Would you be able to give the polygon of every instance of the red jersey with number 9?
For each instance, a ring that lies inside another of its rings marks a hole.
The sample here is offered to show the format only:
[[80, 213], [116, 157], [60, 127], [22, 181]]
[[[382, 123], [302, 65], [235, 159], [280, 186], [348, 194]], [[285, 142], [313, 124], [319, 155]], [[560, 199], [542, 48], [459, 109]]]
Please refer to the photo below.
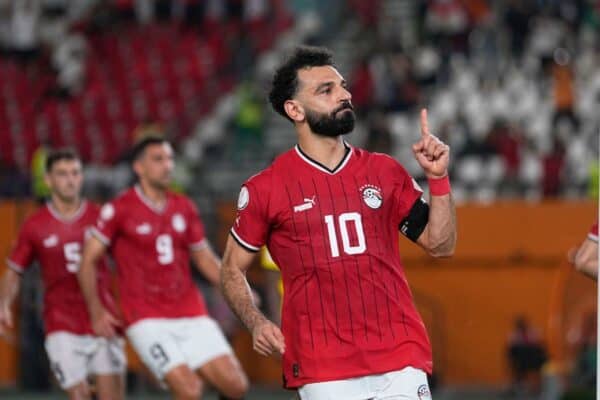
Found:
[[[77, 334], [93, 334], [86, 305], [78, 283], [76, 274], [79, 268], [84, 239], [87, 230], [93, 226], [99, 214], [99, 207], [84, 200], [73, 218], [65, 219], [49, 203], [38, 210], [25, 221], [20, 231], [14, 247], [7, 261], [9, 267], [19, 273], [24, 272], [36, 259], [41, 267], [41, 274], [45, 289], [44, 298], [44, 315], [45, 329], [47, 334], [57, 331], [65, 331]], [[110, 274], [103, 259], [98, 265], [98, 290], [103, 303], [110, 309], [115, 309], [110, 291]]]
[[168, 192], [166, 203], [162, 209], [157, 209], [137, 186], [124, 193], [113, 201], [104, 205], [92, 234], [108, 246], [117, 265], [118, 285], [123, 315], [126, 325], [130, 325], [139, 320], [146, 318], [176, 318], [205, 315], [206, 309], [203, 297], [193, 281], [190, 268], [190, 250], [199, 249], [207, 245], [201, 220], [193, 203], [185, 196]]
[[387, 372], [411, 366], [430, 373], [432, 369], [431, 348], [424, 324], [415, 307], [399, 256], [399, 226], [416, 201], [422, 201], [422, 191], [401, 165], [387, 155], [368, 152], [347, 146], [346, 155], [336, 169], [331, 170], [311, 159], [297, 146], [276, 159], [270, 167], [249, 179], [242, 187], [238, 201], [238, 215], [231, 232], [238, 243], [250, 251], [257, 251], [264, 243], [281, 270], [284, 286], [284, 296], [282, 308], [282, 329], [286, 343], [286, 351], [283, 357], [284, 384], [291, 389], [310, 383], [351, 378]]

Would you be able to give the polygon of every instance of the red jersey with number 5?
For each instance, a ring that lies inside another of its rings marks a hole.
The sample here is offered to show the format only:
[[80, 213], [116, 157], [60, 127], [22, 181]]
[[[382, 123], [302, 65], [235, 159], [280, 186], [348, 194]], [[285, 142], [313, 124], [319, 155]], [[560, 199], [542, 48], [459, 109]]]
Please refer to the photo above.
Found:
[[199, 249], [207, 245], [202, 224], [195, 206], [187, 197], [169, 192], [164, 207], [158, 210], [136, 186], [102, 207], [100, 216], [92, 234], [108, 246], [117, 265], [119, 294], [125, 323], [129, 325], [144, 318], [177, 318], [202, 315], [206, 314], [204, 299], [192, 279], [190, 267], [190, 250]]
[[[36, 260], [40, 263], [41, 274], [45, 289], [44, 300], [44, 318], [46, 333], [65, 331], [77, 334], [93, 334], [86, 305], [78, 283], [76, 274], [79, 268], [84, 238], [87, 230], [93, 226], [99, 214], [99, 207], [84, 200], [73, 218], [65, 219], [49, 203], [38, 210], [26, 220], [21, 228], [15, 245], [7, 261], [9, 267], [19, 273], [23, 272]], [[110, 274], [103, 260], [98, 267], [98, 287], [100, 296], [106, 306], [112, 309], [114, 305], [110, 292]]]
[[238, 201], [238, 215], [231, 232], [238, 243], [250, 251], [257, 251], [264, 243], [281, 270], [284, 286], [284, 296], [282, 308], [282, 329], [286, 342], [283, 366], [285, 385], [292, 388], [315, 382], [337, 380], [382, 373], [410, 366], [432, 372], [432, 358], [430, 344], [424, 324], [415, 307], [399, 255], [399, 226], [416, 201], [422, 201], [422, 191], [401, 165], [387, 155], [372, 153], [347, 146], [346, 155], [336, 169], [331, 170], [311, 159], [297, 146], [276, 159], [270, 167], [249, 179], [243, 186]]

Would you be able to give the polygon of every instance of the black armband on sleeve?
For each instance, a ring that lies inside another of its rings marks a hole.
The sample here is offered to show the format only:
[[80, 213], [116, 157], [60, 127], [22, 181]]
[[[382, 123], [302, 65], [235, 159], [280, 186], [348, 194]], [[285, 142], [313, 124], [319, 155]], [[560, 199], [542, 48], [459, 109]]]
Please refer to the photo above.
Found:
[[400, 224], [399, 226], [400, 232], [414, 242], [417, 240], [424, 230], [428, 222], [429, 214], [429, 206], [423, 198], [419, 198], [413, 205], [409, 213]]

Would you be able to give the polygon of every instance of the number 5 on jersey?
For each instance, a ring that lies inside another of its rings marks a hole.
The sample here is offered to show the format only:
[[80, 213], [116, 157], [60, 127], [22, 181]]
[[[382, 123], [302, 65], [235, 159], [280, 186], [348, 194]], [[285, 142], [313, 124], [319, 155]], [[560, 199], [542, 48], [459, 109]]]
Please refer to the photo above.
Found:
[[[346, 213], [343, 213], [338, 216], [338, 224], [341, 235], [343, 251], [349, 255], [363, 254], [366, 250], [366, 242], [363, 228], [361, 215], [357, 212], [350, 212]], [[324, 218], [328, 233], [331, 252], [332, 256], [337, 257], [340, 255], [334, 217], [333, 215], [326, 215]], [[356, 232], [357, 244], [353, 245], [350, 242], [350, 238], [348, 230], [348, 223], [352, 221]]]

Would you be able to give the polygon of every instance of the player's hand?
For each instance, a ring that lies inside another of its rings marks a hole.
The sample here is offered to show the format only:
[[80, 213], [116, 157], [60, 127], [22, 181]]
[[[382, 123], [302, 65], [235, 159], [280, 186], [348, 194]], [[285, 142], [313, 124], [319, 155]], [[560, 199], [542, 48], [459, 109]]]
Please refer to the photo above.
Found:
[[575, 265], [576, 256], [579, 249], [578, 247], [573, 247], [569, 249], [567, 253], [567, 258], [568, 262], [572, 265]]
[[441, 178], [447, 175], [449, 160], [450, 147], [429, 132], [426, 109], [421, 109], [421, 137], [419, 141], [412, 146], [413, 151], [416, 159], [419, 164], [423, 169], [428, 178]]
[[99, 307], [98, 309], [93, 312], [91, 316], [92, 322], [92, 327], [96, 335], [108, 338], [112, 338], [116, 336], [116, 328], [122, 325], [119, 320], [103, 307]]
[[278, 353], [282, 355], [285, 351], [285, 343], [283, 334], [277, 325], [266, 319], [256, 325], [252, 332], [253, 340], [253, 349], [263, 356], [269, 356], [274, 352]]

